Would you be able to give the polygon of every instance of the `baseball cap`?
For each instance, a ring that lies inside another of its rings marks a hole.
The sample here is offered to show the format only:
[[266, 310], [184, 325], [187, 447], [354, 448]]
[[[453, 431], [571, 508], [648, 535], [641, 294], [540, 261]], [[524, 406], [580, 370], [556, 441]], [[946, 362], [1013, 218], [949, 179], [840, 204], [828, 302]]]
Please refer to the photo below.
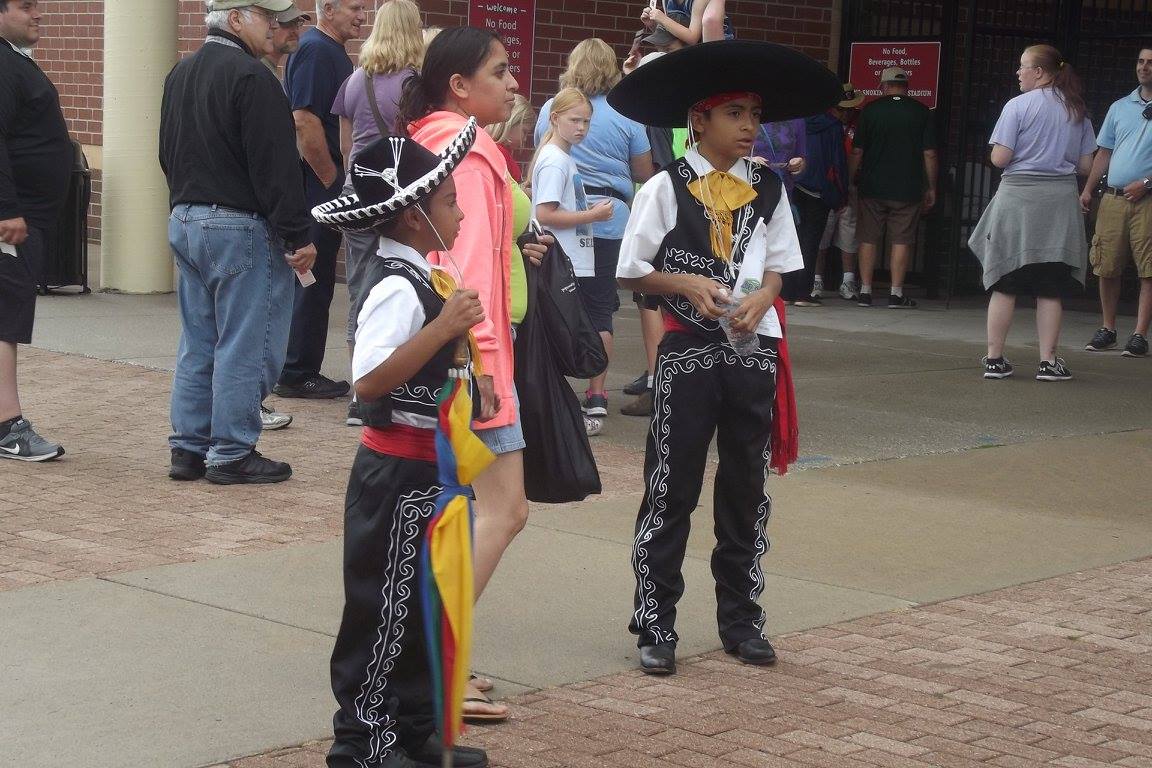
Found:
[[836, 105], [840, 108], [845, 109], [849, 109], [857, 107], [864, 101], [865, 96], [861, 93], [857, 92], [852, 83], [843, 83], [843, 99]]
[[208, 0], [208, 12], [236, 9], [255, 6], [278, 14], [290, 10], [293, 6], [293, 0]]
[[909, 79], [908, 72], [899, 67], [890, 67], [883, 70], [880, 80], [883, 83], [892, 82], [907, 83]]
[[276, 19], [278, 23], [287, 24], [298, 21], [308, 22], [312, 20], [310, 15], [294, 5], [287, 10], [276, 14]]
[[[653, 46], [658, 47], [665, 46], [678, 39], [662, 25], [658, 25], [654, 31], [643, 39], [647, 43]], [[667, 14], [670, 19], [682, 25], [687, 26], [690, 22], [690, 18], [688, 14], [678, 11], [672, 11]]]

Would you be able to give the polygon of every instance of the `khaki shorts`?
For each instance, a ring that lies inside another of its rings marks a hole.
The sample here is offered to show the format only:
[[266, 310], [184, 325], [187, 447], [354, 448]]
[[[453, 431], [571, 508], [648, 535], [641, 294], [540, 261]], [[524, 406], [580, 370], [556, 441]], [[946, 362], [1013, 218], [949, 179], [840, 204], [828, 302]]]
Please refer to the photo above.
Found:
[[850, 204], [838, 210], [830, 211], [824, 232], [819, 245], [819, 250], [825, 250], [833, 245], [843, 253], [856, 253], [857, 249], [856, 240], [856, 214], [854, 209]]
[[909, 202], [886, 200], [859, 196], [857, 236], [858, 242], [879, 246], [884, 240], [886, 230], [891, 245], [915, 245], [917, 229], [922, 209], [922, 202]]
[[1146, 195], [1137, 202], [1131, 202], [1111, 194], [1104, 194], [1099, 206], [1095, 230], [1090, 249], [1090, 262], [1097, 277], [1112, 278], [1120, 277], [1129, 260], [1134, 260], [1140, 278], [1152, 278], [1152, 195]]

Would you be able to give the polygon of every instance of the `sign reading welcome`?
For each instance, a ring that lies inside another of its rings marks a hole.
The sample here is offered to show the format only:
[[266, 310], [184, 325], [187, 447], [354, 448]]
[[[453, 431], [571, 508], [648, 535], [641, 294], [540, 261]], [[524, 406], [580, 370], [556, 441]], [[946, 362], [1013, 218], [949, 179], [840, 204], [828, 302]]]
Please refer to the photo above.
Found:
[[534, 48], [536, 0], [469, 0], [468, 25], [489, 30], [499, 35], [509, 53], [510, 71], [519, 84], [519, 92], [527, 98], [531, 96]]

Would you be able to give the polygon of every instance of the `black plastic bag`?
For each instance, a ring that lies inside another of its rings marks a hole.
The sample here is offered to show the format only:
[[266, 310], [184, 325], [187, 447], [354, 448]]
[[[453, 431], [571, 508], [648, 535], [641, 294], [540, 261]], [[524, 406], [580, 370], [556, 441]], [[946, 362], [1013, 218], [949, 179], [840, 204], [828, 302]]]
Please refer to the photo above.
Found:
[[[600, 334], [593, 326], [577, 290], [576, 279], [570, 260], [558, 243], [551, 246], [539, 267], [526, 266], [527, 271], [537, 273], [539, 285], [536, 298], [540, 308], [537, 318], [544, 328], [552, 348], [556, 364], [563, 375], [575, 378], [592, 378], [603, 373], [608, 368], [608, 359]], [[522, 239], [531, 239], [531, 234]]]
[[585, 429], [579, 401], [560, 368], [547, 329], [549, 324], [546, 318], [557, 302], [544, 300], [552, 287], [543, 281], [543, 267], [527, 266], [529, 310], [518, 331], [515, 346], [515, 380], [520, 403], [520, 419], [526, 445], [523, 454], [526, 497], [532, 502], [559, 503], [579, 501], [602, 490], [601, 482]]

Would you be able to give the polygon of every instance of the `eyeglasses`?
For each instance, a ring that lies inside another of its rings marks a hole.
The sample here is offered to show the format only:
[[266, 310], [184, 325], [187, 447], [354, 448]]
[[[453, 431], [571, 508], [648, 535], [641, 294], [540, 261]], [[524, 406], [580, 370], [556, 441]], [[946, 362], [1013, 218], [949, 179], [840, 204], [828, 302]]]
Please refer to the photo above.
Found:
[[1152, 104], [1150, 104], [1142, 110], [1142, 115], [1143, 119], [1148, 120], [1152, 120]]
[[268, 11], [257, 6], [249, 6], [243, 10], [245, 10], [250, 13], [253, 13], [263, 18], [270, 26], [275, 27], [279, 25], [275, 14]]

